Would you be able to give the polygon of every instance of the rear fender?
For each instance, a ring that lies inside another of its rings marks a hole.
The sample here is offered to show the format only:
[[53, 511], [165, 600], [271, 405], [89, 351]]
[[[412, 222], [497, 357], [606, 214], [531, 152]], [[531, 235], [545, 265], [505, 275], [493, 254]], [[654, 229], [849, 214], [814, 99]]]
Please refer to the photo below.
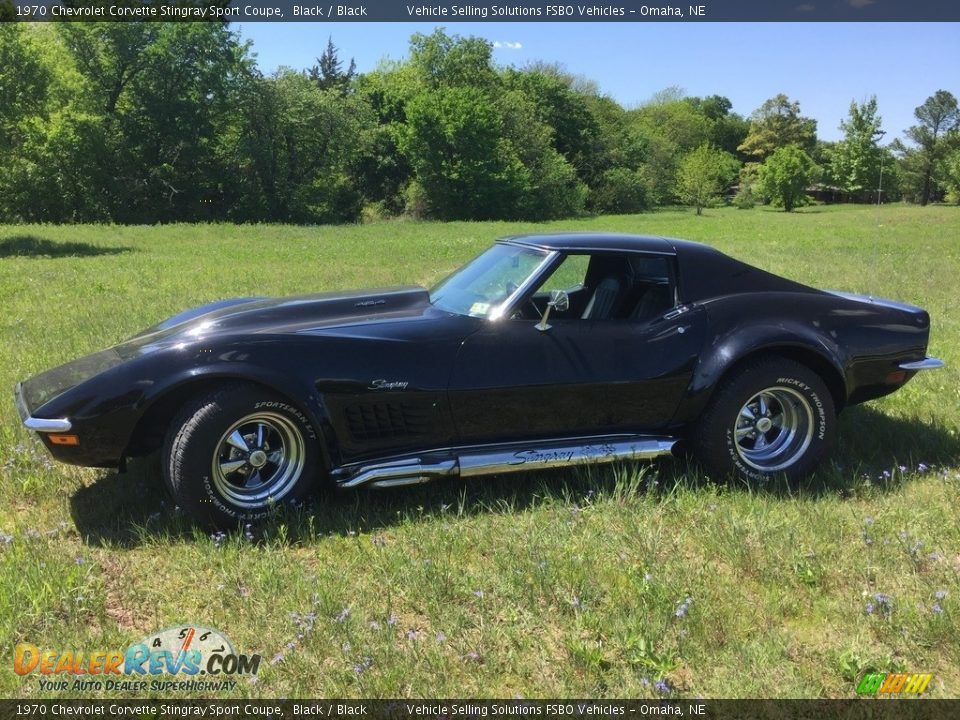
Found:
[[840, 348], [832, 341], [806, 324], [787, 321], [731, 328], [705, 346], [686, 394], [674, 418], [674, 424], [686, 424], [696, 419], [703, 411], [721, 380], [736, 366], [748, 359], [763, 354], [779, 354], [807, 365], [820, 374], [830, 389], [838, 411], [845, 403], [849, 393], [844, 372], [845, 356]]

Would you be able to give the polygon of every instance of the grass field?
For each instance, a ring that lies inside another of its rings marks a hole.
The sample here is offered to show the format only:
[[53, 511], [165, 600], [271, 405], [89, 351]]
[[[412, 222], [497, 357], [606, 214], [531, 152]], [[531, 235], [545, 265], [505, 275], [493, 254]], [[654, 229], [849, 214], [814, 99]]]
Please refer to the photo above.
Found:
[[[186, 225], [148, 227], [0, 226], [0, 469], [0, 697], [77, 696], [40, 690], [36, 675], [21, 678], [12, 671], [13, 645], [19, 641], [62, 650], [120, 650], [152, 631], [190, 621], [224, 630], [239, 650], [265, 657], [257, 682], [241, 681], [232, 695], [258, 697], [540, 697], [848, 697], [865, 669], [935, 672], [929, 696], [960, 697], [960, 437], [959, 208], [812, 207], [792, 214], [762, 210], [673, 211], [536, 225], [500, 223], [391, 223], [349, 227]], [[646, 232], [703, 240], [753, 264], [817, 286], [873, 293], [923, 305], [934, 319], [930, 351], [948, 362], [946, 370], [922, 374], [896, 395], [848, 411], [842, 416], [840, 444], [830, 466], [797, 489], [714, 485], [683, 462], [430, 485], [417, 489], [326, 495], [261, 529], [220, 540], [194, 530], [165, 497], [151, 468], [141, 463], [124, 475], [55, 465], [20, 425], [11, 399], [14, 381], [119, 340], [182, 309], [221, 297], [297, 293], [398, 283], [430, 284], [503, 234], [549, 228]]]

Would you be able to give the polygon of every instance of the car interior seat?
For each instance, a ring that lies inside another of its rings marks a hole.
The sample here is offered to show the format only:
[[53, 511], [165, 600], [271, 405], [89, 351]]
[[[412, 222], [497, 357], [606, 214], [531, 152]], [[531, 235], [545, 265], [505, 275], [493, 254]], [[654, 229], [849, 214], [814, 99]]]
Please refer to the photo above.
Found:
[[649, 321], [664, 313], [673, 306], [668, 284], [658, 283], [649, 286], [636, 306], [631, 317], [635, 321], [644, 322]]
[[622, 292], [622, 284], [617, 277], [611, 275], [604, 278], [598, 283], [583, 312], [581, 318], [593, 320], [609, 319]]

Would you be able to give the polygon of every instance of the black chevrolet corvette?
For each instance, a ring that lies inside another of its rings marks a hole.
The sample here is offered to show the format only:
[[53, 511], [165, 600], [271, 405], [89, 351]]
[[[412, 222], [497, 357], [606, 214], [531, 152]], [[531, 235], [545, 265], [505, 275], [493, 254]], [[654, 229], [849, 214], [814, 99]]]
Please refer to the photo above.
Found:
[[275, 503], [299, 499], [322, 480], [343, 488], [407, 485], [447, 476], [470, 476], [667, 455], [682, 438], [711, 473], [759, 478], [780, 473], [794, 479], [812, 471], [830, 450], [840, 409], [894, 392], [919, 370], [943, 365], [926, 355], [930, 316], [918, 307], [872, 297], [817, 290], [744, 264], [702, 244], [662, 238], [603, 234], [513, 236], [500, 241], [429, 291], [413, 287], [285, 298], [244, 298], [218, 302], [179, 314], [115, 346], [18, 383], [15, 399], [26, 427], [37, 432], [55, 459], [81, 465], [122, 468], [125, 458], [160, 450], [165, 478], [176, 500], [206, 526], [227, 526], [264, 517]]

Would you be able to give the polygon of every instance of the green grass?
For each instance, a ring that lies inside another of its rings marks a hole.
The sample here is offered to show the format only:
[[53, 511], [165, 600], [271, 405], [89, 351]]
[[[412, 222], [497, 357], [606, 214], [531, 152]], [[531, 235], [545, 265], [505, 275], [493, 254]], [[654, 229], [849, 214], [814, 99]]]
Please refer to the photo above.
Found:
[[[930, 350], [948, 362], [946, 370], [922, 374], [899, 393], [843, 414], [840, 445], [828, 466], [799, 488], [716, 486], [682, 461], [425, 486], [417, 489], [325, 495], [308, 508], [292, 509], [248, 540], [241, 534], [219, 543], [192, 528], [165, 497], [150, 466], [137, 463], [127, 475], [55, 465], [19, 424], [10, 396], [0, 404], [0, 531], [13, 537], [0, 545], [0, 697], [44, 697], [35, 675], [21, 678], [11, 670], [15, 642], [86, 651], [122, 649], [153, 630], [188, 621], [222, 629], [240, 650], [265, 656], [257, 684], [240, 682], [236, 696], [484, 696], [658, 696], [651, 683], [665, 677], [678, 697], [850, 697], [859, 674], [868, 669], [934, 672], [930, 696], [960, 697], [960, 520], [956, 509], [960, 475], [960, 314], [956, 310], [960, 257], [960, 211], [953, 207], [812, 207], [799, 212], [711, 210], [702, 217], [678, 211], [552, 223], [389, 223], [350, 227], [183, 225], [149, 227], [0, 225], [0, 386], [9, 394], [16, 380], [115, 342], [184, 308], [227, 296], [298, 293], [399, 283], [431, 284], [503, 234], [519, 231], [586, 229], [666, 234], [706, 241], [753, 264], [821, 287], [870, 292], [923, 305], [934, 319]], [[892, 596], [892, 608], [865, 612], [875, 592]], [[932, 609], [939, 590], [948, 591], [939, 614]], [[678, 618], [678, 605], [688, 597], [688, 613]]]

